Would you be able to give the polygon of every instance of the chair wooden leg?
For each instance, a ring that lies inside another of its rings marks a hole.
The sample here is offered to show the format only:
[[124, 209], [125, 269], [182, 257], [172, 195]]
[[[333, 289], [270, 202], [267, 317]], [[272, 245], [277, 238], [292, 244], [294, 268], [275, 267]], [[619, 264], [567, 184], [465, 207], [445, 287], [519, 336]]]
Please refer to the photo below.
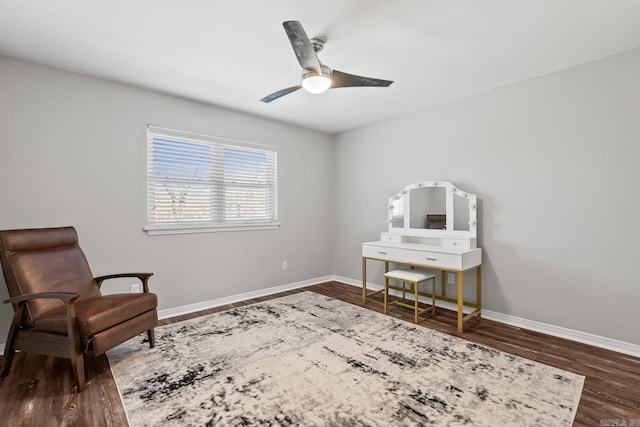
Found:
[[82, 392], [86, 386], [85, 371], [83, 354], [78, 348], [78, 352], [75, 354], [71, 354], [70, 358], [75, 381], [79, 392]]
[[4, 352], [4, 365], [2, 370], [0, 373], [0, 378], [5, 377], [9, 374], [15, 353], [15, 346], [11, 343], [7, 342]]
[[79, 392], [82, 392], [85, 388], [86, 384], [83, 353], [80, 346], [80, 341], [78, 335], [71, 334], [68, 338], [68, 344], [69, 354], [73, 375]]
[[2, 370], [0, 374], [0, 377], [6, 377], [9, 373], [15, 354], [15, 341], [17, 337], [20, 326], [21, 320], [23, 315], [24, 303], [21, 303], [16, 307], [13, 320], [8, 333], [6, 344], [4, 351], [4, 365]]
[[6, 345], [4, 351], [4, 365], [2, 370], [0, 373], [0, 378], [5, 377], [9, 374], [10, 370], [15, 354], [15, 342], [17, 329], [16, 327], [16, 331], [10, 331], [8, 336]]
[[152, 328], [147, 331], [147, 332], [150, 348], [154, 348], [155, 346], [155, 337], [154, 328]]
[[83, 353], [81, 347], [81, 343], [76, 322], [75, 307], [71, 304], [67, 306], [67, 335], [69, 356], [75, 381], [80, 393], [84, 390], [86, 385]]
[[[74, 377], [79, 392], [81, 392], [85, 389], [86, 383], [85, 378], [84, 359], [80, 344], [80, 340], [77, 334], [70, 334], [68, 337], [68, 344], [69, 356]], [[77, 329], [73, 332], [77, 333]]]

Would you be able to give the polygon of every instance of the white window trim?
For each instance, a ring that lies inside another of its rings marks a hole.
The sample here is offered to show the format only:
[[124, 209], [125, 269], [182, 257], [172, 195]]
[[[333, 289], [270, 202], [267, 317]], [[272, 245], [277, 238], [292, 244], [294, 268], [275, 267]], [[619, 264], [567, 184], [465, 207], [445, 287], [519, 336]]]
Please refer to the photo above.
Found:
[[[270, 230], [278, 229], [280, 225], [279, 220], [272, 222], [259, 222], [248, 224], [215, 224], [206, 222], [204, 223], [185, 223], [181, 224], [177, 223], [170, 224], [152, 223], [146, 225], [143, 229], [149, 235], [188, 234], [197, 233], [226, 232], [235, 231]], [[272, 151], [277, 154], [277, 147], [256, 143], [237, 140], [216, 136], [195, 133], [160, 127], [152, 125], [147, 125], [148, 132], [157, 133], [167, 136], [217, 143], [226, 143], [241, 148], [253, 148]], [[277, 219], [278, 198], [277, 195], [277, 165], [276, 168], [276, 196], [275, 205]], [[145, 205], [148, 205], [148, 169], [147, 172], [147, 197]], [[147, 151], [147, 162], [149, 162], [149, 155]]]
[[192, 224], [178, 226], [178, 225], [163, 226], [159, 225], [148, 225], [143, 228], [147, 233], [149, 235], [189, 234], [198, 233], [224, 232], [237, 231], [266, 230], [274, 230], [279, 228], [281, 222], [272, 222], [274, 223], [269, 223], [250, 225], [218, 225], [214, 226], [209, 224], [206, 225]]

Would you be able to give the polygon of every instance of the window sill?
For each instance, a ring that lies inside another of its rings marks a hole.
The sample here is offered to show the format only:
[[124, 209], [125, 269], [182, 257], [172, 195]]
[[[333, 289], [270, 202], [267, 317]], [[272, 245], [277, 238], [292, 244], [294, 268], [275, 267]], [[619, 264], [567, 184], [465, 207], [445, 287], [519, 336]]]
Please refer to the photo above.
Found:
[[143, 228], [149, 236], [156, 235], [183, 234], [220, 232], [241, 231], [266, 230], [271, 230], [278, 229], [280, 225], [279, 221], [273, 223], [266, 223], [250, 225], [249, 224], [239, 225], [199, 225], [195, 224], [183, 225], [149, 225]]

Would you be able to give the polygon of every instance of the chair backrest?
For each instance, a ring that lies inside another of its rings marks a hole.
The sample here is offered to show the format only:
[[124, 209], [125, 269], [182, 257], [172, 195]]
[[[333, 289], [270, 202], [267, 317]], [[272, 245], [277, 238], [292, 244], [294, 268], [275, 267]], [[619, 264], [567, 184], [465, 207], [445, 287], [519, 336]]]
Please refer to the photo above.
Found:
[[[99, 296], [100, 293], [92, 274], [85, 256], [78, 244], [77, 231], [72, 227], [12, 230], [0, 231], [0, 260], [5, 280], [11, 297], [40, 292], [69, 292], [78, 293], [84, 296]], [[33, 319], [54, 308], [62, 306], [63, 302], [57, 299], [38, 299], [28, 302], [23, 322], [28, 327], [33, 326]]]

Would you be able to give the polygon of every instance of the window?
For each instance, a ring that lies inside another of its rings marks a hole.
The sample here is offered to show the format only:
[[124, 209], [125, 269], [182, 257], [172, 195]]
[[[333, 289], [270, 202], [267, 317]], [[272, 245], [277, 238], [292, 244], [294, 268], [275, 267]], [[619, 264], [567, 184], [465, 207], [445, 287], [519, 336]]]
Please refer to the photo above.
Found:
[[260, 229], [273, 229], [279, 226], [277, 215], [277, 192], [276, 177], [277, 155], [275, 148], [217, 137], [172, 130], [149, 125], [147, 131], [148, 226], [144, 228], [151, 234], [162, 234], [188, 232]]

